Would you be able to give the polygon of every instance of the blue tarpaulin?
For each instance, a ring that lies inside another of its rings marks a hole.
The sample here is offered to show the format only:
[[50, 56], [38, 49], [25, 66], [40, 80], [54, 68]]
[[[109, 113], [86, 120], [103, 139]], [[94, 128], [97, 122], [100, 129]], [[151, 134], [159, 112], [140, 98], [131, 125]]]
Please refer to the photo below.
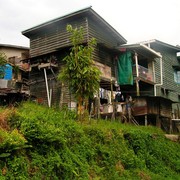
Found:
[[12, 78], [12, 66], [8, 64], [5, 65], [4, 74], [4, 78], [3, 79], [7, 80], [11, 80]]

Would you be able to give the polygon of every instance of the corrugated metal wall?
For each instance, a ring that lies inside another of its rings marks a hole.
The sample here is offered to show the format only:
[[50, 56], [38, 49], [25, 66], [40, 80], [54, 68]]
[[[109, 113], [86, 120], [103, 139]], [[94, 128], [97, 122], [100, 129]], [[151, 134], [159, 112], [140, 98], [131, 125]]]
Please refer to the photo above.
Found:
[[[176, 53], [168, 49], [164, 49], [159, 47], [156, 47], [156, 51], [157, 51], [161, 52], [163, 59], [162, 57], [163, 63], [163, 84], [162, 86], [157, 88], [157, 95], [160, 96], [167, 98], [168, 98], [174, 101], [178, 101], [179, 97], [178, 98], [178, 94], [180, 94], [180, 85], [176, 84], [174, 78], [174, 70], [173, 66], [179, 66], [176, 56]], [[159, 83], [160, 83], [160, 64], [158, 59], [155, 63], [155, 70], [156, 82]]]

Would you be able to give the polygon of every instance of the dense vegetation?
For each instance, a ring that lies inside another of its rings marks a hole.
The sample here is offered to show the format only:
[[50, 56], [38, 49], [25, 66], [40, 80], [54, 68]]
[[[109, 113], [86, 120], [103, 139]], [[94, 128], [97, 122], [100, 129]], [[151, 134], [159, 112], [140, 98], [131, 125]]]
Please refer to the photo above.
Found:
[[94, 120], [79, 122], [75, 120], [75, 114], [66, 110], [59, 111], [31, 103], [25, 103], [17, 108], [0, 110], [0, 179], [36, 179], [68, 179], [66, 180], [75, 179], [105, 179], [109, 180], [128, 179], [142, 179], [146, 180], [155, 179], [159, 180], [170, 179], [179, 179], [180, 167], [180, 144], [167, 140], [164, 136], [161, 130], [151, 127], [138, 127], [102, 120]]

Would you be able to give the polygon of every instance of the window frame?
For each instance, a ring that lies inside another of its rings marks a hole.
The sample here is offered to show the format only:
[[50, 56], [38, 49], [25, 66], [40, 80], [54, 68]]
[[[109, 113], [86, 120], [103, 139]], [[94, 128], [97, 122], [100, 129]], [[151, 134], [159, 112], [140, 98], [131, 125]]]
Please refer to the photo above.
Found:
[[180, 69], [174, 69], [174, 79], [175, 83], [180, 84]]

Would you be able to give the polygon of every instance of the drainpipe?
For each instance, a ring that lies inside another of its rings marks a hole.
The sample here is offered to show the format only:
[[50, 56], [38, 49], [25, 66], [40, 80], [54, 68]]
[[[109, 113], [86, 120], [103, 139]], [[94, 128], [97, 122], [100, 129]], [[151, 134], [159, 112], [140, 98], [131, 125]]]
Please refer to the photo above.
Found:
[[161, 75], [160, 79], [160, 83], [159, 84], [155, 84], [154, 87], [154, 96], [157, 96], [157, 91], [156, 87], [158, 86], [162, 86], [163, 84], [163, 79], [162, 64], [162, 55], [159, 53], [150, 48], [150, 44], [147, 45], [149, 46], [143, 45], [145, 44], [140, 44], [140, 46], [144, 47], [144, 48], [149, 50], [147, 51], [150, 51], [158, 57], [160, 58], [160, 77]]
[[162, 86], [163, 84], [163, 77], [162, 64], [162, 55], [160, 58], [160, 83], [159, 84], [155, 84], [154, 87], [154, 96], [157, 96], [157, 91], [156, 87], [158, 86]]
[[143, 44], [141, 44], [139, 45], [151, 52], [155, 55], [160, 58], [161, 57], [162, 59], [162, 55], [158, 52], [157, 52], [149, 47]]

